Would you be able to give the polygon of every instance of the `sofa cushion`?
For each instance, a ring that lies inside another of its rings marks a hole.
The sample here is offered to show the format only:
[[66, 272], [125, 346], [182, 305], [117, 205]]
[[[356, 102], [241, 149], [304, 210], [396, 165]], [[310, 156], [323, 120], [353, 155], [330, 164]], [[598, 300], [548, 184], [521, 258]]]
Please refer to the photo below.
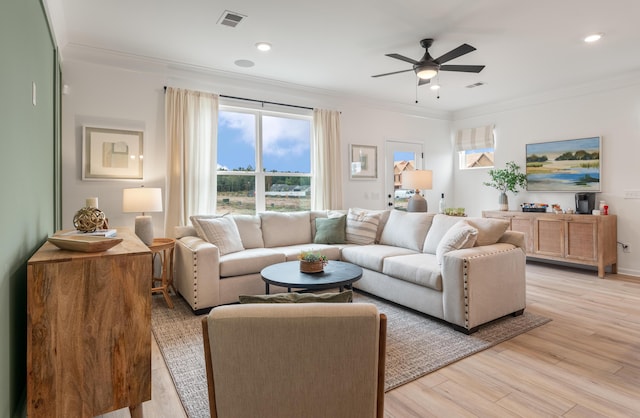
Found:
[[376, 244], [371, 245], [346, 247], [342, 249], [342, 261], [350, 262], [364, 268], [382, 273], [384, 258], [402, 255], [415, 254], [415, 251], [403, 248]]
[[363, 245], [374, 244], [376, 239], [380, 215], [371, 213], [365, 210], [350, 209], [347, 215], [346, 234], [346, 241], [350, 243]]
[[409, 282], [438, 291], [442, 291], [442, 281], [441, 268], [434, 255], [421, 253], [419, 254], [414, 254], [389, 257], [384, 259], [383, 273], [395, 278]]
[[221, 256], [219, 265], [221, 278], [259, 273], [264, 268], [270, 265], [286, 261], [284, 254], [267, 248], [256, 248], [228, 254]]
[[353, 292], [349, 290], [337, 293], [323, 293], [319, 294], [309, 293], [282, 293], [267, 295], [239, 295], [239, 301], [241, 304], [252, 303], [348, 303], [353, 301]]
[[233, 215], [234, 219], [238, 228], [242, 243], [245, 249], [258, 248], [264, 247], [264, 243], [262, 235], [261, 220], [258, 215]]
[[509, 221], [504, 219], [474, 217], [467, 220], [469, 224], [478, 230], [477, 240], [475, 244], [477, 246], [491, 245], [497, 243], [505, 232], [509, 227]]
[[385, 245], [396, 246], [421, 251], [425, 240], [426, 235], [431, 225], [434, 214], [423, 212], [407, 212], [396, 210], [392, 210], [381, 235], [380, 244]]
[[441, 265], [445, 253], [455, 250], [460, 249], [473, 247], [476, 242], [478, 235], [478, 230], [465, 221], [459, 221], [447, 231], [439, 243], [436, 250], [436, 255], [437, 263]]
[[330, 244], [342, 244], [346, 242], [346, 215], [332, 218], [315, 218], [315, 224], [316, 230], [313, 243]]
[[301, 212], [261, 212], [259, 215], [261, 219], [264, 244], [266, 248], [308, 243], [312, 243], [310, 217], [309, 211], [303, 211]]
[[439, 243], [449, 229], [461, 219], [460, 217], [438, 214], [434, 216], [432, 224], [426, 236], [422, 252], [436, 255], [437, 247]]
[[240, 235], [236, 224], [232, 216], [225, 216], [211, 219], [200, 219], [198, 223], [204, 235], [204, 239], [212, 244], [216, 245], [219, 249], [221, 256], [227, 254], [244, 250]]

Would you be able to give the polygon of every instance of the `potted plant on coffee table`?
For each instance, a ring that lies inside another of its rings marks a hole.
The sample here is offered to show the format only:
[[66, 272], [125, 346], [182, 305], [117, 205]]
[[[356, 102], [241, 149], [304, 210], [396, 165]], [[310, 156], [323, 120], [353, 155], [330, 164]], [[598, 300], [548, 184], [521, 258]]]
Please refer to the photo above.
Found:
[[304, 273], [317, 273], [323, 271], [324, 267], [328, 262], [326, 256], [316, 252], [310, 251], [302, 251], [298, 257], [300, 261], [300, 271]]
[[491, 181], [483, 183], [484, 185], [495, 188], [501, 192], [499, 198], [499, 209], [504, 211], [508, 210], [508, 203], [507, 192], [511, 192], [517, 194], [520, 188], [525, 188], [527, 183], [526, 174], [520, 172], [520, 167], [515, 162], [511, 161], [506, 163], [506, 168], [502, 169], [492, 169], [488, 171]]

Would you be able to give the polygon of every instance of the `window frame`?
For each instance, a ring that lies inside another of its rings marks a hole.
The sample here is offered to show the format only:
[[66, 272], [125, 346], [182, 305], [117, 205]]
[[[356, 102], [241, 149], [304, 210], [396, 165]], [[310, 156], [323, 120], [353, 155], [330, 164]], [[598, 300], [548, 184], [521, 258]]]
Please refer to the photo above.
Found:
[[[218, 161], [215, 162], [216, 166], [215, 174], [217, 178], [219, 175], [244, 176], [255, 176], [255, 188], [254, 192], [255, 204], [255, 213], [267, 211], [266, 203], [267, 197], [265, 188], [267, 177], [308, 177], [310, 185], [313, 183], [315, 175], [314, 171], [313, 126], [313, 114], [311, 110], [302, 109], [298, 112], [294, 112], [290, 111], [286, 112], [254, 106], [220, 103], [218, 111], [218, 115], [222, 112], [231, 112], [251, 114], [255, 116], [255, 162], [254, 171], [232, 171], [217, 170]], [[302, 173], [274, 171], [265, 171], [263, 164], [263, 116], [305, 120], [309, 121], [309, 146], [310, 168], [308, 173]], [[313, 188], [311, 188], [309, 199], [313, 202]], [[218, 192], [216, 186], [215, 195], [216, 202], [218, 198]], [[219, 146], [216, 139], [216, 147]]]

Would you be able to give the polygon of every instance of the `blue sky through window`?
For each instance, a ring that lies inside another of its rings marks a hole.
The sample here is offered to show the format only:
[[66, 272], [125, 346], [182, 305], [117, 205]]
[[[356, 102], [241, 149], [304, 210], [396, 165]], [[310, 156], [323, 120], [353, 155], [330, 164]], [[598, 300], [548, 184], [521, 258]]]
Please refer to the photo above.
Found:
[[[275, 170], [281, 172], [293, 172], [310, 173], [310, 121], [306, 119], [296, 119], [272, 116], [263, 116], [262, 123], [263, 139], [263, 168], [268, 172]], [[234, 170], [240, 168], [245, 170], [249, 165], [255, 169], [256, 126], [255, 119], [256, 115], [247, 113], [220, 111], [218, 126], [218, 169]]]

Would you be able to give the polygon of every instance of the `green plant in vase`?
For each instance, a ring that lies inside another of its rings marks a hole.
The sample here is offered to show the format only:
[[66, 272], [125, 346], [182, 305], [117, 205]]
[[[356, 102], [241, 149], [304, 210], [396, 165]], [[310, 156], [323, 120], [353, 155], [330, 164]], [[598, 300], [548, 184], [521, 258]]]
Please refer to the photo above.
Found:
[[520, 167], [515, 162], [511, 161], [506, 163], [506, 168], [502, 169], [490, 169], [488, 173], [492, 180], [488, 182], [483, 182], [484, 185], [494, 188], [500, 191], [499, 202], [499, 210], [508, 210], [508, 203], [507, 192], [518, 193], [519, 189], [525, 188], [527, 184], [526, 174], [520, 172]]

